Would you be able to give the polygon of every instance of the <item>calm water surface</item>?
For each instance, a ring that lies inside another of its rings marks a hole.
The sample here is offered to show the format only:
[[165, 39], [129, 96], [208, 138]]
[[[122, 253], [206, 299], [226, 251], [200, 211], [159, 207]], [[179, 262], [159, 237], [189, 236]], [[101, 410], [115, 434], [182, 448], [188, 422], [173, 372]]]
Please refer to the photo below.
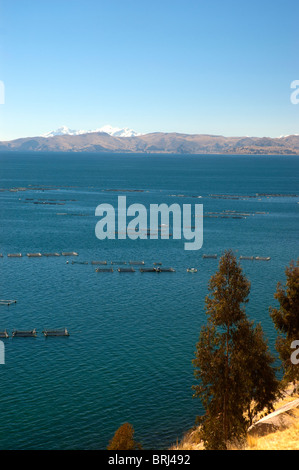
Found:
[[[216, 271], [219, 260], [203, 259], [203, 253], [221, 253], [231, 247], [238, 256], [271, 256], [270, 262], [242, 261], [242, 266], [251, 283], [250, 303], [246, 306], [248, 316], [261, 324], [273, 352], [276, 334], [268, 312], [269, 305], [274, 305], [273, 295], [278, 280], [284, 281], [284, 266], [298, 257], [299, 157], [275, 156], [169, 156], [70, 154], [1, 154], [0, 158], [0, 239], [1, 299], [17, 299], [17, 305], [0, 306], [0, 329], [38, 329], [38, 338], [5, 339], [6, 364], [0, 367], [0, 449], [104, 449], [117, 428], [125, 421], [132, 423], [144, 448], [166, 448], [194, 424], [195, 417], [202, 412], [200, 401], [192, 399], [191, 387], [194, 383], [192, 361], [200, 327], [205, 323], [204, 302], [209, 278]], [[204, 218], [204, 244], [200, 251], [184, 251], [182, 240], [98, 240], [95, 236], [95, 207], [104, 202], [116, 205], [119, 194], [127, 196], [127, 204], [138, 202], [148, 207], [152, 203], [203, 204], [205, 215], [221, 215]], [[96, 273], [90, 260], [133, 260], [145, 260], [146, 267], [157, 261], [176, 269], [175, 273], [152, 274], [132, 273]], [[26, 253], [75, 251], [80, 254], [75, 261], [89, 261], [88, 265], [73, 264], [64, 257], [35, 259], [26, 257]], [[65, 327], [70, 331], [70, 338], [43, 338], [42, 329]], [[23, 252], [21, 259], [8, 258], [7, 253]], [[188, 266], [198, 267], [198, 273], [193, 275], [186, 272]], [[27, 191], [7, 191], [23, 187]], [[109, 189], [131, 190], [120, 193]], [[244, 213], [241, 219], [231, 217]]]

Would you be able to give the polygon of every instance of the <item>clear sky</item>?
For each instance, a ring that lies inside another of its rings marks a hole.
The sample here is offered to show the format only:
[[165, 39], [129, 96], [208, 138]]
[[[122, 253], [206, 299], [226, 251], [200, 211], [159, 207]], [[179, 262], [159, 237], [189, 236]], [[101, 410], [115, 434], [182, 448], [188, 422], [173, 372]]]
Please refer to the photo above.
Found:
[[291, 82], [299, 79], [299, 0], [0, 0], [0, 80], [5, 84], [5, 104], [0, 105], [0, 140], [7, 140], [19, 137], [39, 135], [64, 125], [74, 129], [94, 129], [107, 124], [119, 127], [129, 127], [143, 133], [159, 131], [168, 132], [220, 134], [228, 136], [277, 136], [299, 133], [299, 105], [290, 104]]

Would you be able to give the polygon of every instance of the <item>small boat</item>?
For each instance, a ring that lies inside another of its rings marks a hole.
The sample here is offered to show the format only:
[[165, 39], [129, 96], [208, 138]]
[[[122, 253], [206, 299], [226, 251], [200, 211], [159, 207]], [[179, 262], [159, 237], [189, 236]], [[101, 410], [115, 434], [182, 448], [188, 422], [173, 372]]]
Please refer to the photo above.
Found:
[[187, 268], [187, 272], [194, 273], [198, 272], [197, 271], [197, 269], [195, 268]]

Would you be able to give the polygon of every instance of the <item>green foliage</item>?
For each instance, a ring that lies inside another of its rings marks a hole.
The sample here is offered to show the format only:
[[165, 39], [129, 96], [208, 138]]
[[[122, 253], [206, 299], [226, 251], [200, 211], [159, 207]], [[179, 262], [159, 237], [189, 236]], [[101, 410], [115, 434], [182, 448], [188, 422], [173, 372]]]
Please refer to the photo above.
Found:
[[107, 445], [107, 450], [142, 450], [142, 445], [134, 440], [134, 430], [133, 426], [129, 423], [125, 423], [119, 427], [115, 433], [113, 438], [110, 441], [108, 447]]
[[291, 344], [293, 340], [299, 340], [299, 258], [296, 265], [293, 260], [285, 269], [286, 279], [286, 283], [283, 287], [281, 283], [277, 283], [277, 289], [274, 298], [279, 302], [279, 308], [274, 308], [270, 307], [270, 315], [278, 332], [278, 335], [276, 343], [276, 348], [279, 354], [281, 360], [284, 373], [284, 381], [286, 382], [299, 380], [299, 370], [298, 365], [292, 364], [291, 359], [291, 352], [292, 354]]
[[269, 412], [273, 411], [273, 402], [279, 397], [279, 382], [276, 377], [276, 368], [273, 367], [274, 359], [268, 347], [267, 342], [264, 337], [262, 328], [260, 324], [254, 325], [254, 323], [246, 319], [240, 323], [233, 337], [234, 347], [232, 353], [232, 362], [234, 365], [234, 378], [239, 390], [242, 394], [244, 406], [244, 410], [246, 410], [246, 419], [245, 423], [247, 427], [253, 423], [253, 418], [265, 408]]
[[260, 325], [256, 326], [247, 319], [244, 306], [248, 301], [248, 297], [250, 290], [250, 283], [243, 274], [241, 268], [232, 252], [227, 250], [220, 261], [218, 271], [211, 278], [209, 284], [209, 294], [206, 299], [206, 311], [208, 318], [207, 325], [202, 327], [197, 345], [193, 363], [195, 367], [195, 377], [201, 382], [194, 387], [194, 396], [200, 398], [205, 409], [205, 415], [199, 419], [201, 426], [201, 437], [204, 442], [206, 449], [226, 449], [229, 442], [240, 439], [245, 433], [254, 416], [265, 407], [270, 409], [276, 396], [278, 385], [272, 365], [274, 360], [271, 355], [261, 329]]

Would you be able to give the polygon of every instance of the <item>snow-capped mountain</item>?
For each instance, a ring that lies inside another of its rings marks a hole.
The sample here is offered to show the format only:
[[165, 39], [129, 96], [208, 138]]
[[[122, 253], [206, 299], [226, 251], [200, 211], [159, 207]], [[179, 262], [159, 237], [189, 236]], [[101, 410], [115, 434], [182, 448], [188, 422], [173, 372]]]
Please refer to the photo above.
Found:
[[132, 129], [128, 128], [121, 128], [113, 127], [109, 125], [106, 125], [100, 128], [99, 128], [91, 132], [104, 132], [116, 137], [132, 137], [137, 136], [142, 134], [138, 133]]
[[296, 137], [299, 136], [299, 134], [291, 134], [289, 135], [282, 135], [277, 138], [281, 138], [279, 139], [284, 138], [296, 136]]
[[142, 135], [131, 129], [127, 128], [121, 128], [113, 127], [110, 125], [106, 125], [102, 127], [92, 130], [75, 130], [71, 129], [66, 126], [63, 126], [53, 131], [46, 133], [41, 136], [46, 138], [63, 135], [79, 135], [91, 133], [96, 132], [104, 132], [112, 136], [117, 137], [132, 137]]
[[79, 131], [73, 130], [67, 127], [67, 126], [63, 126], [53, 131], [51, 131], [40, 136], [47, 138], [61, 135], [80, 135], [81, 133], [85, 133], [88, 131]]

